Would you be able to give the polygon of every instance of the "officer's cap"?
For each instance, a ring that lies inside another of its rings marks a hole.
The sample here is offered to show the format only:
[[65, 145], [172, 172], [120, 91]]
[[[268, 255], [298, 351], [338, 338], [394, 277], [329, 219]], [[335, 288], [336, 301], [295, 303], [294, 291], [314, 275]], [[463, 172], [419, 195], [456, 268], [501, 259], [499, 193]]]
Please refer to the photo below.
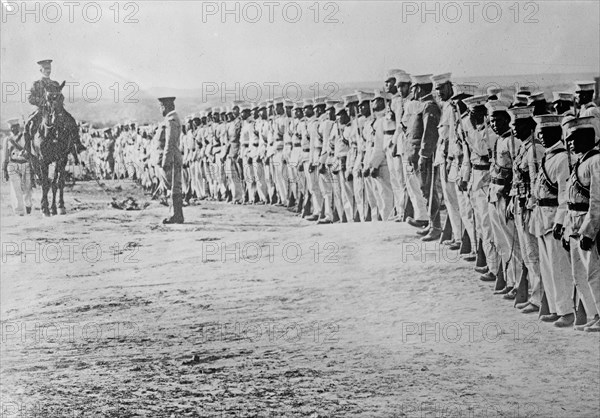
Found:
[[15, 118], [8, 120], [7, 123], [10, 129], [11, 128], [14, 126], [20, 126], [20, 123], [18, 118]]
[[54, 60], [49, 59], [45, 59], [37, 62], [37, 64], [43, 67], [44, 68], [49, 67], [53, 61]]
[[401, 72], [396, 74], [396, 83], [411, 83], [411, 75], [403, 71]]
[[543, 115], [533, 116], [538, 128], [555, 127], [560, 127], [563, 117], [562, 115], [548, 114]]
[[450, 82], [451, 74], [452, 73], [442, 73], [444, 74], [435, 75], [431, 77], [431, 81], [433, 82], [435, 89], [439, 89], [441, 85], [446, 84], [444, 83]]
[[175, 102], [176, 97], [170, 97], [164, 97], [158, 98], [158, 100], [161, 104], [165, 105], [167, 104], [171, 104]]
[[575, 83], [577, 87], [575, 92], [591, 91], [595, 91], [595, 82], [593, 81], [578, 81]]

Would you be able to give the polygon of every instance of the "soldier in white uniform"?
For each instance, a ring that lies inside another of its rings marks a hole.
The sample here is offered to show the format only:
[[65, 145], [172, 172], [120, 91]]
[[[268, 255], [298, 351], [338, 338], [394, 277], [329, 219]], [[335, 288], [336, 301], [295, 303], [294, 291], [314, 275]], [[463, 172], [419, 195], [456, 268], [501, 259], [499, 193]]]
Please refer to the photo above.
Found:
[[3, 172], [4, 180], [10, 183], [10, 196], [13, 213], [20, 216], [31, 213], [32, 205], [32, 193], [30, 155], [29, 151], [26, 147], [26, 142], [18, 119], [12, 119], [7, 122], [12, 133], [5, 140], [3, 147]]
[[519, 241], [515, 234], [514, 220], [507, 211], [509, 200], [509, 193], [511, 189], [514, 157], [521, 144], [520, 140], [514, 136], [510, 128], [510, 116], [507, 111], [509, 105], [501, 100], [490, 100], [486, 104], [490, 118], [491, 128], [498, 137], [494, 145], [492, 152], [491, 180], [489, 188], [489, 215], [493, 233], [493, 239], [500, 256], [506, 282], [505, 288], [494, 292], [495, 294], [510, 295], [509, 298], [513, 298], [517, 295], [514, 287], [522, 273], [522, 262]]
[[[538, 312], [541, 304], [542, 296], [540, 273], [538, 244], [537, 239], [530, 231], [530, 223], [531, 215], [534, 205], [534, 199], [532, 193], [532, 184], [537, 177], [542, 157], [545, 151], [544, 147], [533, 134], [536, 124], [532, 117], [535, 108], [531, 106], [508, 109], [512, 119], [513, 135], [522, 142], [517, 150], [513, 163], [513, 180], [510, 194], [511, 198], [509, 209], [514, 218], [522, 259], [527, 269], [527, 275], [531, 296], [528, 301], [515, 305], [524, 313]], [[520, 284], [520, 277], [516, 277], [515, 290]]]
[[537, 125], [536, 130], [545, 148], [545, 152], [541, 162], [539, 171], [532, 190], [535, 202], [530, 221], [532, 233], [538, 238], [541, 277], [544, 291], [546, 295], [550, 314], [541, 316], [541, 320], [547, 322], [554, 322], [557, 327], [571, 326], [575, 319], [572, 298], [572, 281], [570, 273], [570, 263], [568, 254], [563, 249], [559, 240], [553, 239], [561, 236], [567, 210], [568, 195], [567, 184], [569, 177], [569, 170], [567, 152], [562, 142], [561, 115], [543, 115], [535, 117]]
[[598, 235], [600, 231], [600, 152], [597, 148], [594, 116], [569, 119], [562, 123], [567, 131], [566, 141], [568, 146], [578, 157], [574, 164], [569, 182], [568, 193], [569, 197], [567, 221], [564, 227], [563, 239], [568, 241], [567, 247], [570, 251], [572, 273], [579, 296], [582, 300], [589, 322], [585, 325], [574, 329], [592, 332], [600, 332], [600, 321], [597, 316], [600, 311], [600, 258], [598, 242]]

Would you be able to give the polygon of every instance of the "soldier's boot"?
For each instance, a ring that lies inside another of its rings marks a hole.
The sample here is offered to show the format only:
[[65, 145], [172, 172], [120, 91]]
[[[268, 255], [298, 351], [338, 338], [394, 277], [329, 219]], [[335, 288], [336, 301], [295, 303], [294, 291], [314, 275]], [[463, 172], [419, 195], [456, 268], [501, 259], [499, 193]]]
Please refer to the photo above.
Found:
[[173, 209], [173, 215], [169, 218], [163, 219], [163, 224], [184, 224], [183, 209], [183, 198], [182, 194], [172, 195]]

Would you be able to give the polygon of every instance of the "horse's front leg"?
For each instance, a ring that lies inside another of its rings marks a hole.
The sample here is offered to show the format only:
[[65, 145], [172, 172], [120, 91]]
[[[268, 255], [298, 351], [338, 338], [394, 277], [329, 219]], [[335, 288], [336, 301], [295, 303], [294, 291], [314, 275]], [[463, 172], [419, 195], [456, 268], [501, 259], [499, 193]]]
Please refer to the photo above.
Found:
[[42, 192], [41, 203], [41, 209], [43, 216], [48, 217], [50, 216], [48, 201], [48, 194], [50, 186], [49, 181], [49, 166], [45, 163], [40, 163], [40, 172]]
[[[64, 202], [64, 188], [66, 181], [66, 168], [67, 160], [65, 159], [60, 165], [58, 181], [59, 200], [58, 204], [58, 208], [59, 214], [63, 215], [66, 214], [66, 210]], [[57, 169], [59, 164], [57, 163]]]
[[56, 162], [55, 165], [54, 175], [52, 181], [52, 198], [51, 213], [52, 215], [56, 215], [58, 214], [56, 202], [56, 197], [60, 172], [59, 162]]

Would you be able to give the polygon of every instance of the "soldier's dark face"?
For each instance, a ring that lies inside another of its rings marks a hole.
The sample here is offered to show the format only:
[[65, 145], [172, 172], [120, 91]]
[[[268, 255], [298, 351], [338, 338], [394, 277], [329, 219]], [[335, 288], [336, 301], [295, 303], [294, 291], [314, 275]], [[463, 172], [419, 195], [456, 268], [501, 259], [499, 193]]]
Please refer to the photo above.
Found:
[[577, 91], [576, 99], [580, 106], [588, 103], [592, 101], [593, 96], [594, 92], [592, 91], [579, 91], [578, 93]]
[[286, 106], [285, 109], [286, 116], [291, 117], [292, 115], [292, 107], [290, 106]]
[[538, 133], [538, 137], [544, 146], [545, 148], [549, 148], [561, 140], [562, 134], [562, 129], [559, 125], [555, 127], [545, 127], [540, 129]]
[[231, 112], [227, 114], [227, 120], [230, 122], [234, 120], [235, 118], [234, 114]]
[[234, 118], [238, 118], [240, 114], [240, 110], [238, 106], [235, 106], [232, 110], [234, 117]]
[[251, 113], [249, 109], [245, 109], [241, 112], [241, 116], [243, 120], [245, 120], [249, 118], [250, 114]]
[[438, 90], [440, 98], [442, 101], [446, 101], [450, 99], [452, 97], [453, 93], [452, 84], [451, 85], [450, 81], [439, 86]]
[[317, 117], [321, 116], [325, 111], [325, 105], [317, 105], [319, 106], [315, 106], [315, 113]]
[[510, 119], [509, 115], [505, 112], [494, 112], [490, 119], [490, 124], [492, 129], [497, 135], [501, 135], [508, 131], [510, 127], [509, 125]]
[[16, 124], [18, 125], [12, 125], [10, 128], [11, 131], [14, 136], [18, 135], [20, 131], [20, 125]]
[[283, 115], [285, 113], [285, 109], [283, 104], [281, 103], [277, 104], [277, 105], [275, 110], [277, 115]]
[[572, 104], [570, 101], [560, 100], [553, 104], [553, 108], [555, 113], [559, 115], [561, 115], [571, 109]]
[[300, 119], [301, 119], [304, 115], [303, 109], [299, 108], [297, 108], [294, 110], [294, 114], [295, 118]]
[[389, 78], [389, 79], [385, 81], [385, 92], [387, 93], [394, 94], [397, 92], [396, 83], [396, 79], [394, 78]]
[[259, 111], [259, 117], [263, 119], [266, 119], [267, 117], [267, 109], [265, 108], [261, 108]]
[[347, 107], [349, 116], [351, 117], [355, 117], [357, 113], [357, 107], [356, 103], [350, 103]]
[[402, 97], [405, 98], [409, 96], [411, 89], [411, 83], [407, 82], [400, 82], [398, 85], [398, 89]]
[[483, 106], [475, 106], [470, 112], [473, 120], [474, 120], [477, 125], [480, 125], [484, 123], [484, 119], [486, 114], [487, 114], [487, 109]]
[[567, 139], [569, 146], [573, 153], [582, 154], [594, 148], [595, 144], [595, 131], [593, 127], [583, 128], [579, 129], [571, 134]]
[[385, 102], [383, 98], [377, 98], [373, 103], [373, 111], [380, 111], [384, 109], [385, 107]]
[[370, 105], [368, 101], [363, 101], [363, 102], [359, 104], [359, 108], [360, 114], [366, 117], [370, 115], [371, 114]]
[[212, 115], [213, 122], [218, 123], [220, 122], [220, 114], [218, 113], [216, 113]]
[[308, 106], [304, 107], [304, 114], [305, 116], [310, 118], [311, 117], [315, 114], [313, 106]]
[[350, 122], [350, 118], [345, 110], [342, 110], [337, 116], [337, 120], [340, 124], [345, 125], [346, 125]]

